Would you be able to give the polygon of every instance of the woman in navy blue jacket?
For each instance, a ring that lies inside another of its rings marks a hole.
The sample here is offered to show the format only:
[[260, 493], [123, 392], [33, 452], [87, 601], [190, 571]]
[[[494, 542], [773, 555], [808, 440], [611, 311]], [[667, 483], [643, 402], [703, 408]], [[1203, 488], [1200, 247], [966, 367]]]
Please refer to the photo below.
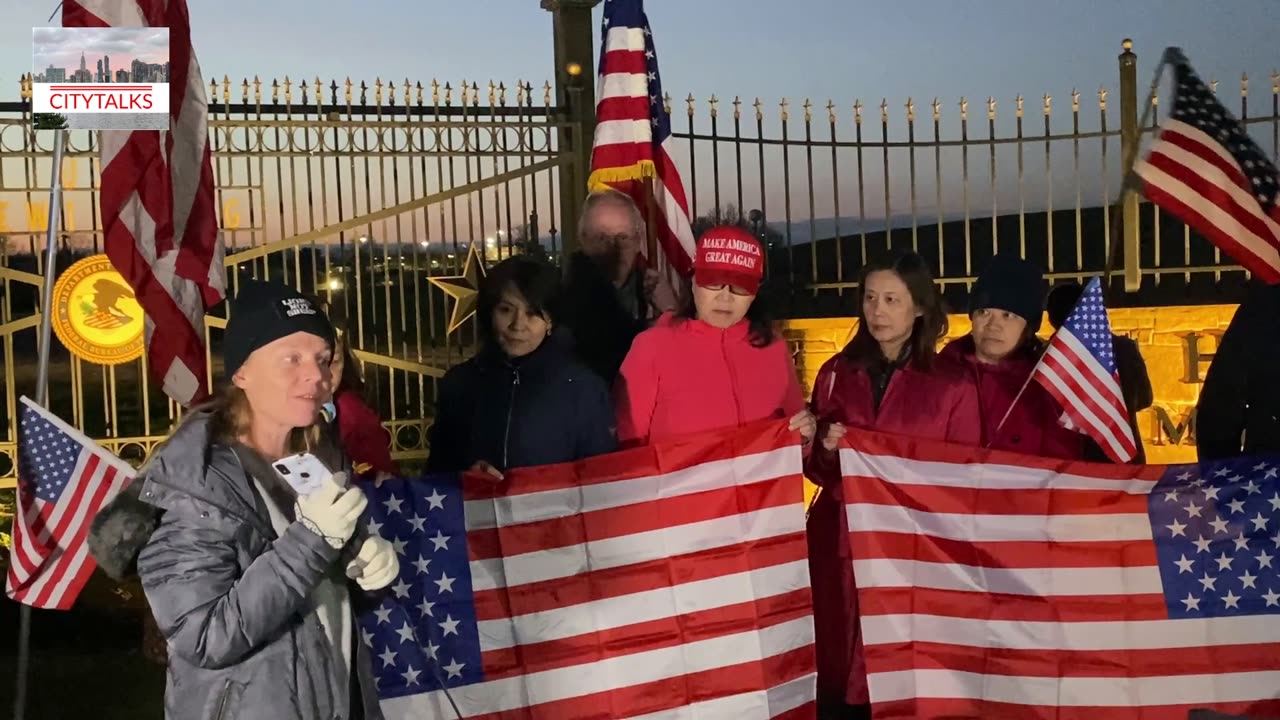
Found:
[[435, 420], [429, 432], [428, 472], [485, 471], [499, 477], [508, 469], [573, 461], [617, 450], [611, 395], [604, 381], [576, 359], [570, 341], [556, 327], [561, 315], [562, 292], [559, 272], [550, 264], [522, 255], [500, 262], [485, 277], [479, 290], [477, 317], [482, 344], [479, 354], [449, 370], [439, 384]]

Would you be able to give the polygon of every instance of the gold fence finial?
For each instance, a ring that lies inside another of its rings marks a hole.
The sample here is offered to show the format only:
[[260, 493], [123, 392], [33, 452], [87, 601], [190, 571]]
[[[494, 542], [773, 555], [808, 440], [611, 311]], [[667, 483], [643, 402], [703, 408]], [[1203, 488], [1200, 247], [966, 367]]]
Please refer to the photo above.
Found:
[[1248, 95], [1249, 80], [1248, 79], [1247, 72], [1242, 72], [1240, 81], [1241, 97], [1247, 97]]
[[763, 119], [763, 115], [762, 110], [763, 104], [760, 98], [757, 96], [754, 101], [753, 106], [755, 110], [756, 118], [758, 122]]
[[321, 108], [325, 105], [324, 94], [325, 86], [321, 78], [317, 75], [314, 80], [315, 95], [316, 107]]
[[881, 118], [882, 124], [887, 122], [888, 118], [888, 114], [887, 110], [888, 106], [887, 99], [882, 97], [882, 101], [880, 105], [881, 114]]
[[478, 85], [473, 80], [471, 90], [471, 99], [473, 107], [478, 107]]
[[300, 82], [301, 103], [305, 106], [308, 102], [308, 84], [305, 78]]
[[444, 85], [444, 102], [445, 106], [452, 106], [452, 92], [453, 92], [451, 84], [447, 81]]
[[229, 104], [230, 100], [230, 88], [231, 82], [228, 76], [224, 74], [223, 83], [223, 90], [222, 94], [224, 105]]
[[430, 84], [432, 91], [432, 103], [437, 106], [439, 105], [440, 95], [440, 85], [437, 78], [433, 78]]
[[525, 86], [523, 80], [518, 80], [516, 84], [516, 103], [517, 107], [523, 107], [525, 103]]
[[261, 104], [261, 88], [262, 82], [259, 76], [255, 75], [253, 82], [254, 91], [253, 94], [255, 104]]
[[855, 125], [861, 125], [862, 121], [862, 110], [863, 106], [859, 98], [855, 98], [854, 106], [853, 106], [855, 118]]
[[788, 121], [789, 117], [788, 107], [789, 105], [787, 98], [783, 97], [780, 104], [780, 109], [781, 119], [784, 123]]
[[497, 86], [499, 103], [504, 108], [507, 104], [507, 91], [503, 82], [499, 82], [498, 86]]
[[547, 81], [544, 81], [543, 89], [544, 89], [544, 106], [550, 106], [552, 103], [551, 96], [552, 98], [552, 86], [548, 79]]
[[279, 80], [273, 77], [271, 86], [272, 88], [272, 97], [271, 102], [274, 104], [278, 103], [279, 97]]
[[411, 93], [413, 86], [410, 80], [406, 76], [404, 83], [404, 95], [403, 93], [405, 107], [408, 108], [411, 103]]
[[959, 102], [961, 118], [962, 122], [967, 122], [967, 113], [968, 103], [967, 99], [962, 95]]
[[1271, 79], [1273, 95], [1280, 95], [1280, 70], [1273, 69], [1270, 77]]
[[1074, 87], [1071, 92], [1072, 98], [1072, 113], [1078, 113], [1080, 108], [1080, 101], [1081, 93]]
[[348, 75], [345, 81], [345, 101], [346, 105], [351, 106], [353, 99], [353, 83]]
[[915, 105], [912, 97], [909, 96], [905, 105], [907, 114], [908, 123], [913, 123], [915, 119]]
[[1099, 105], [1099, 109], [1105, 112], [1108, 92], [1105, 86], [1101, 86], [1098, 91]]
[[1024, 96], [1020, 93], [1015, 96], [1015, 117], [1021, 119], [1024, 115]]
[[669, 92], [664, 91], [663, 102], [663, 108], [665, 113], [670, 116], [672, 112], [672, 98]]
[[424, 103], [424, 87], [421, 81], [415, 81], [415, 101], [418, 106], [422, 106]]
[[938, 97], [934, 96], [932, 103], [932, 111], [933, 119], [935, 123], [940, 121], [940, 112], [941, 104]]
[[216, 78], [212, 78], [210, 82], [209, 102], [216, 102], [218, 97], [218, 82]]
[[709, 100], [710, 114], [712, 118], [718, 118], [718, 100], [717, 96], [713, 93]]
[[374, 91], [375, 104], [379, 109], [383, 103], [383, 83], [380, 78], [380, 76], [375, 76]]
[[1043, 97], [1043, 113], [1047, 118], [1051, 113], [1051, 101], [1052, 99], [1050, 95], [1046, 93]]
[[25, 74], [20, 77], [20, 97], [24, 100], [28, 100], [32, 97], [33, 91], [32, 85], [34, 81], [30, 74]]
[[459, 90], [460, 92], [460, 106], [464, 108], [468, 105], [468, 101], [470, 89], [469, 83], [464, 78], [461, 82]]
[[735, 120], [739, 120], [741, 116], [741, 107], [742, 103], [740, 97], [740, 96], [735, 95], [734, 99], [732, 104], [734, 108], [733, 116]]
[[687, 115], [691, 118], [694, 116], [695, 108], [694, 109], [695, 100], [694, 96], [690, 92], [685, 99], [686, 105], [686, 109]]
[[836, 123], [837, 119], [835, 109], [836, 107], [832, 99], [829, 98], [826, 107], [828, 111], [828, 119], [830, 124]]
[[806, 97], [802, 106], [804, 113], [804, 119], [805, 123], [810, 123], [812, 119], [811, 111], [812, 105], [810, 99]]
[[993, 96], [989, 96], [987, 100], [988, 116], [988, 120], [994, 120], [996, 116], [996, 101]]
[[497, 86], [492, 80], [488, 80], [488, 102], [491, 108], [496, 105], [497, 89], [496, 91]]
[[389, 79], [386, 85], [388, 93], [388, 102], [390, 106], [394, 106], [396, 102], [396, 90], [397, 86], [395, 82]]
[[247, 104], [249, 99], [249, 83], [247, 77], [242, 79], [242, 98], [241, 102]]
[[289, 77], [286, 74], [284, 83], [285, 93], [284, 92], [286, 104], [291, 104], [292, 96], [292, 90], [291, 92], [292, 83]]

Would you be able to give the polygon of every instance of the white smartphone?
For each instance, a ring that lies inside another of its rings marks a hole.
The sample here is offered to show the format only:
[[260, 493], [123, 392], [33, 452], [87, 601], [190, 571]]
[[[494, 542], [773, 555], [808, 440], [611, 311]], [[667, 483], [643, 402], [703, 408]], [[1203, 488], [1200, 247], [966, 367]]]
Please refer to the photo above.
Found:
[[330, 481], [333, 475], [332, 471], [317, 457], [310, 453], [304, 452], [283, 458], [271, 464], [277, 473], [301, 496], [305, 497], [320, 489], [324, 483]]

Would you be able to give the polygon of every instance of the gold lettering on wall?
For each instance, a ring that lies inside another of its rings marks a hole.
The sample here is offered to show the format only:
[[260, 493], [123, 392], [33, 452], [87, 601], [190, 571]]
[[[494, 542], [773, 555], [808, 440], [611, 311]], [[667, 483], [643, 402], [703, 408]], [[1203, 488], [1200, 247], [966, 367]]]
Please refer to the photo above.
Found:
[[224, 201], [222, 209], [222, 225], [224, 229], [238, 229], [241, 225], [241, 216], [239, 210], [239, 198], [231, 198]]
[[1174, 422], [1169, 410], [1163, 407], [1157, 406], [1153, 408], [1156, 421], [1155, 443], [1165, 445], [1182, 445], [1194, 447], [1195, 443], [1195, 427], [1196, 409], [1193, 407], [1183, 414], [1180, 422]]
[[[1216, 352], [1216, 348], [1221, 339], [1222, 331], [1212, 330], [1201, 332], [1191, 332], [1182, 336], [1184, 346], [1186, 371], [1182, 382], [1198, 384], [1203, 383], [1203, 373], [1211, 362]], [[1213, 338], [1213, 345], [1215, 352], [1208, 352], [1203, 349], [1202, 339], [1207, 336]]]

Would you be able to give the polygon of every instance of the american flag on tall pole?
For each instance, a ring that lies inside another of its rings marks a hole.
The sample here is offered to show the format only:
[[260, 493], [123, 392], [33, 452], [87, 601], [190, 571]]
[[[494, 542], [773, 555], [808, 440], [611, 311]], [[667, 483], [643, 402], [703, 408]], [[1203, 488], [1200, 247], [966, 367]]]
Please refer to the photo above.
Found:
[[19, 412], [17, 511], [14, 519], [6, 593], [10, 598], [30, 606], [45, 609], [69, 609], [97, 565], [88, 552], [86, 538], [91, 523], [98, 510], [127, 484], [135, 474], [131, 467], [28, 398], [22, 396]]
[[[606, 0], [603, 13], [596, 126], [588, 187], [594, 191], [611, 186], [630, 195], [644, 213], [652, 202], [655, 213], [646, 219], [655, 231], [661, 251], [670, 267], [683, 276], [691, 274], [696, 242], [690, 224], [689, 206], [682, 177], [673, 159], [671, 120], [665, 103], [651, 29], [641, 0]], [[656, 267], [657, 258], [648, 259]]]
[[1203, 708], [1260, 718], [1280, 716], [1280, 542], [1280, 462], [1275, 458], [1241, 458], [1197, 465], [1143, 466], [1071, 462], [868, 433], [849, 434], [841, 455], [852, 561], [857, 583], [870, 698], [878, 720], [964, 718], [1037, 718], [1047, 720], [1150, 720], [1187, 717], [1190, 709]]
[[1123, 463], [1131, 460], [1137, 455], [1137, 447], [1120, 386], [1118, 370], [1115, 360], [1112, 335], [1099, 278], [1095, 277], [1088, 282], [1074, 308], [1052, 339], [1030, 376], [1038, 382], [1056, 399], [1063, 409], [1062, 424], [1092, 438], [1113, 461]]
[[447, 475], [408, 480], [392, 479], [369, 488], [369, 531], [387, 539], [400, 554], [400, 573], [379, 606], [359, 617], [360, 640], [372, 650], [382, 708], [389, 720], [454, 718], [451, 701], [465, 718], [575, 720], [621, 718], [719, 718], [743, 720], [814, 717], [815, 655], [805, 526], [801, 446], [784, 422], [768, 422], [725, 433], [604, 456], [577, 463], [512, 471], [502, 483]]
[[1136, 163], [1134, 171], [1141, 180], [1144, 196], [1189, 225], [1262, 280], [1272, 284], [1280, 282], [1280, 207], [1276, 206], [1280, 183], [1276, 168], [1233, 115], [1217, 99], [1179, 51], [1171, 49], [1175, 83], [1172, 108], [1146, 158]]
[[225, 297], [224, 253], [216, 216], [213, 174], [207, 127], [208, 106], [200, 68], [191, 44], [186, 0], [65, 0], [62, 6], [64, 27], [166, 27], [170, 29], [171, 106], [169, 131], [101, 131], [101, 207], [106, 255], [132, 288], [146, 315], [145, 335], [148, 364], [153, 375], [162, 382], [165, 393], [185, 407], [208, 396], [204, 312]]

